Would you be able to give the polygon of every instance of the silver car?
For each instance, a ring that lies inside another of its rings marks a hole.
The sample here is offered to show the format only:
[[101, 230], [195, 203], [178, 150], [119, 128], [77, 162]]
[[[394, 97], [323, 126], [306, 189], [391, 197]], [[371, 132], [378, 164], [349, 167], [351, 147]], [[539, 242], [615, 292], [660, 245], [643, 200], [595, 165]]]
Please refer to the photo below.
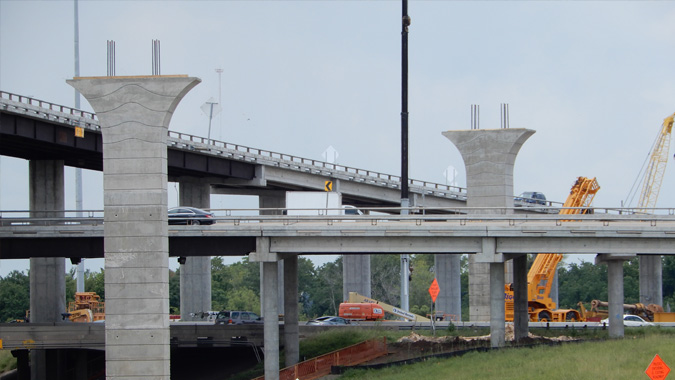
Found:
[[[636, 315], [630, 315], [626, 314], [628, 315], [623, 315], [623, 320], [624, 326], [631, 327], [651, 326], [655, 326], [654, 323], [646, 321], [640, 317]], [[601, 323], [605, 324], [609, 324], [609, 320], [608, 318], [601, 320]]]
[[344, 318], [335, 316], [324, 316], [317, 318], [308, 321], [305, 325], [350, 325], [350, 321]]

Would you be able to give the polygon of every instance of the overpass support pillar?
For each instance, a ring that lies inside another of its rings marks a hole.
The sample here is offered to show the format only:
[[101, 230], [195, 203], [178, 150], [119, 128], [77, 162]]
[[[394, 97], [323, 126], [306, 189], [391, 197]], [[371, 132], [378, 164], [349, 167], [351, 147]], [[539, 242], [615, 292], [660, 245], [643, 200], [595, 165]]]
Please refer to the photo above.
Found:
[[167, 162], [167, 133], [170, 120], [179, 102], [201, 80], [185, 76], [131, 76], [127, 77], [99, 77], [77, 78], [66, 81], [78, 90], [89, 102], [99, 118], [103, 139], [105, 292], [106, 298], [105, 349], [107, 378], [126, 379], [137, 378], [170, 379], [169, 276], [167, 196], [168, 175]]
[[655, 304], [663, 306], [662, 267], [662, 256], [658, 255], [639, 255], [639, 282], [640, 302], [646, 305], [651, 304]]
[[[30, 322], [59, 322], [62, 318], [61, 313], [66, 312], [65, 287], [65, 258], [30, 258]], [[64, 208], [64, 162], [49, 160], [30, 160], [29, 165], [29, 205], [32, 217], [41, 218], [62, 217]], [[43, 350], [31, 350], [31, 379], [47, 379], [47, 352]]]
[[284, 259], [284, 270], [283, 274], [285, 287], [283, 288], [284, 294], [284, 340], [285, 362], [286, 367], [294, 365], [299, 362], [299, 333], [298, 310], [298, 255], [293, 255]]
[[[207, 256], [193, 257], [186, 258], [185, 263], [180, 265], [180, 306], [181, 320], [193, 321], [202, 319], [196, 313], [205, 312], [211, 310], [211, 257]], [[210, 208], [210, 184], [191, 181], [180, 181], [179, 194], [179, 201], [181, 206], [189, 206], [206, 209]]]
[[436, 303], [436, 309], [443, 312], [445, 314], [449, 314], [453, 316], [454, 321], [461, 321], [461, 255], [443, 254], [434, 254], [436, 273], [436, 277], [441, 291], [438, 296]]
[[529, 316], [528, 312], [527, 267], [527, 255], [520, 255], [512, 259], [513, 269], [514, 306], [514, 338], [517, 342], [528, 336], [528, 330]]
[[[462, 156], [466, 167], [467, 187], [467, 207], [488, 207], [501, 208], [501, 210], [473, 210], [468, 212], [473, 214], [496, 213], [509, 214], [513, 213], [513, 169], [517, 154], [524, 143], [536, 131], [527, 129], [493, 129], [491, 130], [458, 130], [442, 132], [444, 136], [452, 141]], [[487, 268], [487, 264], [476, 262], [474, 255], [469, 255], [469, 287], [470, 321], [484, 321], [490, 318], [489, 296], [485, 289], [488, 285], [487, 279], [492, 270]]]
[[596, 256], [596, 264], [608, 264], [608, 308], [609, 338], [624, 338], [624, 326], [623, 321], [624, 307], [623, 309], [624, 299], [623, 264], [626, 260], [629, 260], [635, 256], [629, 256], [606, 254], [600, 254]]
[[274, 380], [279, 380], [279, 339], [278, 306], [279, 302], [278, 297], [278, 264], [279, 258], [277, 254], [270, 251], [270, 239], [267, 237], [260, 237], [256, 239], [256, 251], [249, 254], [250, 261], [257, 261], [261, 263], [262, 296], [264, 325], [264, 373], [265, 379]]
[[369, 254], [355, 254], [351, 255], [343, 255], [343, 301], [347, 300], [349, 296], [349, 292], [355, 292], [370, 298], [371, 296], [371, 280], [370, 276], [371, 272], [371, 262]]

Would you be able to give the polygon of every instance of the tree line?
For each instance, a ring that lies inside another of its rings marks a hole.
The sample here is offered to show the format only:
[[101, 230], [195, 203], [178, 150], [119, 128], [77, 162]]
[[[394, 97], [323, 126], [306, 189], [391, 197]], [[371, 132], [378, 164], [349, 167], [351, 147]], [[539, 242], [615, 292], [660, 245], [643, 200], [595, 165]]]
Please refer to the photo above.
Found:
[[[249, 310], [260, 314], [260, 265], [245, 258], [238, 262], [226, 265], [221, 257], [213, 257], [211, 261], [212, 291], [212, 310]], [[299, 314], [303, 320], [323, 315], [337, 315], [339, 304], [344, 301], [342, 297], [342, 258], [317, 266], [310, 260], [304, 257], [298, 257], [298, 292]], [[584, 262], [560, 264], [558, 275], [560, 308], [577, 308], [578, 302], [585, 302], [587, 309], [592, 299], [607, 300], [607, 266]], [[371, 255], [371, 298], [395, 305], [400, 305], [400, 263], [398, 255]], [[8, 322], [23, 319], [29, 307], [29, 273], [14, 271], [0, 278], [0, 321]], [[430, 313], [431, 303], [428, 289], [435, 275], [433, 255], [411, 255], [412, 274], [410, 280], [409, 299], [410, 311], [423, 315]], [[624, 262], [624, 289], [625, 303], [639, 303], [639, 272], [638, 258]], [[663, 256], [663, 308], [668, 309], [671, 304], [675, 304], [675, 256]], [[169, 270], [170, 314], [180, 314], [180, 271]], [[85, 290], [98, 293], [105, 300], [104, 268], [97, 272], [86, 270], [85, 275]], [[462, 320], [468, 320], [468, 260], [466, 254], [461, 259]], [[66, 302], [73, 301], [76, 288], [75, 267], [66, 274]]]

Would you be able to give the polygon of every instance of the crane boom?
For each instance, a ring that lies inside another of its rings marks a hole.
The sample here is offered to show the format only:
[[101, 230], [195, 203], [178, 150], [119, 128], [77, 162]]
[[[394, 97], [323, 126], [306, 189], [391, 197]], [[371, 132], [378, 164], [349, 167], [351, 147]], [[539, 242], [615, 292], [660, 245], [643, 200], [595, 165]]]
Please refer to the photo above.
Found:
[[649, 162], [642, 181], [641, 192], [636, 211], [642, 213], [646, 213], [647, 209], [655, 207], [659, 194], [668, 158], [672, 131], [675, 113], [664, 119], [663, 124], [650, 155]]
[[[555, 310], [557, 305], [550, 297], [550, 293], [557, 266], [564, 255], [555, 253], [541, 253], [536, 255], [535, 259], [528, 273], [528, 311], [531, 321], [563, 321], [580, 320], [580, 316], [577, 310]], [[570, 192], [559, 214], [568, 215], [587, 213], [586, 207], [589, 207], [595, 195], [600, 188], [596, 178], [578, 177]], [[511, 284], [505, 284], [505, 293], [506, 321], [513, 321], [513, 292]]]

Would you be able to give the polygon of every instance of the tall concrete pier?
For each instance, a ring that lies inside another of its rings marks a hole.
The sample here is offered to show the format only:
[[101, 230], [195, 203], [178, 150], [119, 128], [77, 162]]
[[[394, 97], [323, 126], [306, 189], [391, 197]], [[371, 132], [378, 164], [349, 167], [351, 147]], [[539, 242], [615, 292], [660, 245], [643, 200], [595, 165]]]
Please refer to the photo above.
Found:
[[[496, 130], [464, 130], [443, 132], [444, 136], [453, 142], [462, 155], [466, 167], [467, 187], [467, 206], [471, 214], [495, 213], [494, 209], [481, 211], [480, 207], [503, 208], [501, 213], [506, 214], [512, 213], [513, 201], [513, 173], [516, 157], [523, 144], [536, 131], [527, 129], [498, 129]], [[483, 244], [484, 249], [481, 254], [469, 256], [469, 289], [470, 321], [490, 321], [493, 338], [492, 346], [500, 346], [504, 344], [504, 257], [502, 253], [496, 251], [494, 239], [485, 238]], [[526, 279], [514, 278], [515, 284]], [[516, 297], [526, 296], [517, 293]]]
[[182, 76], [142, 76], [138, 77], [103, 77], [75, 78], [66, 82], [74, 87], [89, 101], [100, 121], [103, 141], [104, 179], [104, 236], [106, 315], [106, 375], [108, 379], [170, 379], [169, 291], [168, 285], [167, 148], [166, 142], [169, 122], [179, 102], [188, 91], [201, 81], [197, 78]]

